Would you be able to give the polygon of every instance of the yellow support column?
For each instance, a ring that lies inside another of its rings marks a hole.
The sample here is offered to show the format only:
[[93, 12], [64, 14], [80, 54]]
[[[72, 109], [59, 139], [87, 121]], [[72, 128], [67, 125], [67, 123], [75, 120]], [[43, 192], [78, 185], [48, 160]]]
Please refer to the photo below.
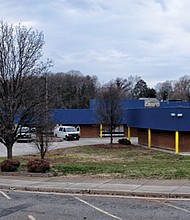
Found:
[[131, 127], [128, 127], [128, 139], [129, 141], [131, 137], [130, 128]]
[[148, 147], [150, 150], [151, 146], [151, 131], [152, 130], [148, 129]]
[[179, 133], [177, 130], [175, 133], [175, 153], [178, 154], [179, 152]]
[[102, 138], [102, 124], [100, 124], [100, 138]]

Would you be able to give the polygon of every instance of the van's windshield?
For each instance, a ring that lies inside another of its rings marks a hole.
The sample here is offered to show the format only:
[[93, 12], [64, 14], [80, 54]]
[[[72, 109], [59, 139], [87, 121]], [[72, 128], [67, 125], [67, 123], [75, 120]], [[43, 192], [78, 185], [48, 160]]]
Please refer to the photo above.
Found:
[[70, 128], [66, 128], [66, 131], [69, 132], [76, 132], [76, 130], [73, 126], [73, 129], [72, 127]]

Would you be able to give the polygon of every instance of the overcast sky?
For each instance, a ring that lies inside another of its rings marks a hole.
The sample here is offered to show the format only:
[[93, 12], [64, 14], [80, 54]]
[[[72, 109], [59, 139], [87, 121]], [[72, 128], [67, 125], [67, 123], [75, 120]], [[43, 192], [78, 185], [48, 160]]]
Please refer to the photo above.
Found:
[[66, 72], [70, 70], [79, 70], [85, 75], [96, 75], [102, 84], [118, 77], [127, 78], [131, 75], [137, 75], [147, 82], [148, 86], [152, 87], [159, 82], [163, 82], [167, 80], [175, 80], [185, 75], [190, 75], [190, 0], [16, 0], [0, 0], [0, 18], [11, 24], [16, 24], [20, 23], [43, 32], [45, 37], [44, 58], [50, 58], [55, 62], [54, 67], [50, 70], [53, 72]]

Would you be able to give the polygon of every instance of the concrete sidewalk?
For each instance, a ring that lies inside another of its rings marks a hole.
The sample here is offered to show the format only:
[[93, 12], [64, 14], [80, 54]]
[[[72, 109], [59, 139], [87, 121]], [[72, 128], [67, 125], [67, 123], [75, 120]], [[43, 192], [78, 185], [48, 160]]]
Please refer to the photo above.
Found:
[[18, 190], [33, 191], [46, 192], [69, 193], [92, 194], [100, 194], [104, 195], [106, 194], [110, 195], [135, 196], [146, 196], [175, 198], [177, 197], [190, 198], [190, 180], [147, 180], [143, 179], [139, 180], [125, 179], [98, 178], [88, 177], [43, 177], [37, 176], [33, 177], [27, 176], [4, 176], [0, 175], [0, 188], [8, 190]]

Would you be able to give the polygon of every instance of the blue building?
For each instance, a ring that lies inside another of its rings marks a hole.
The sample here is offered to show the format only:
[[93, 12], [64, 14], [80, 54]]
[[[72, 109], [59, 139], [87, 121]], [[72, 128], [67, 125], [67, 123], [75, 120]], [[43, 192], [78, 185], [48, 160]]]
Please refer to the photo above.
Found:
[[[173, 150], [177, 153], [180, 152], [190, 152], [190, 102], [160, 102], [160, 107], [145, 107], [145, 100], [124, 100], [123, 103], [125, 107], [125, 113], [121, 125], [116, 128], [114, 135], [119, 136], [126, 136], [130, 139], [131, 136], [137, 136], [138, 138], [139, 144], [147, 145], [149, 147], [153, 146]], [[51, 112], [54, 124], [65, 125], [72, 125], [81, 127], [81, 137], [99, 137], [102, 130], [100, 124], [96, 118], [95, 107], [95, 100], [91, 100], [89, 109], [56, 109]], [[101, 135], [106, 137], [109, 133], [103, 125], [103, 131]]]

